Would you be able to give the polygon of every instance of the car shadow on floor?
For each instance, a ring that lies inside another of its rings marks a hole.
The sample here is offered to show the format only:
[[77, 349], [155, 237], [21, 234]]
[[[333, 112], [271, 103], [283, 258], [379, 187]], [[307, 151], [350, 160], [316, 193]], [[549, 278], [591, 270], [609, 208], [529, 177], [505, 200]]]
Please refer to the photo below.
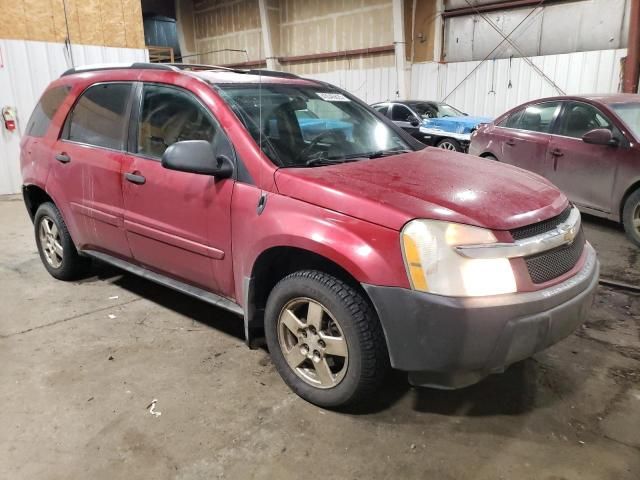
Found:
[[106, 281], [126, 290], [138, 296], [193, 320], [197, 322], [216, 329], [228, 335], [244, 341], [244, 326], [242, 317], [220, 308], [216, 307], [198, 299], [172, 289], [98, 261], [92, 261], [91, 276], [84, 279], [78, 283], [90, 283], [96, 281]]
[[[355, 415], [371, 415], [391, 409], [408, 394], [413, 395], [413, 411], [424, 413], [432, 413], [450, 416], [474, 416], [519, 415], [548, 405], [565, 394], [569, 394], [575, 387], [563, 373], [548, 367], [533, 358], [513, 365], [501, 374], [491, 375], [477, 384], [459, 390], [440, 390], [432, 388], [412, 387], [408, 382], [406, 372], [391, 370], [382, 388], [367, 401], [340, 411]], [[244, 327], [242, 317], [181, 293], [95, 260], [92, 267], [92, 276], [84, 279], [80, 283], [103, 281], [112, 283], [136, 295], [204, 325], [215, 329], [244, 342]]]

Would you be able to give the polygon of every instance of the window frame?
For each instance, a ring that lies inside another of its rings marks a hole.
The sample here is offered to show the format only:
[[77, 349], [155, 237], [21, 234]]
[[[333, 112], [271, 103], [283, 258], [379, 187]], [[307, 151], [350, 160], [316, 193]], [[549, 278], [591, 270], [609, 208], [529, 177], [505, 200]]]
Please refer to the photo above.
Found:
[[[74, 100], [73, 104], [69, 109], [67, 113], [62, 127], [58, 136], [58, 140], [62, 142], [91, 147], [113, 152], [125, 153], [129, 142], [130, 122], [132, 108], [135, 95], [135, 87], [137, 82], [124, 80], [117, 80], [113, 81], [101, 81], [87, 85], [77, 96]], [[129, 97], [126, 102], [125, 111], [123, 115], [123, 121], [127, 122], [123, 129], [123, 141], [120, 149], [116, 149], [84, 142], [75, 141], [65, 137], [69, 135], [73, 114], [77, 105], [89, 89], [99, 85], [121, 84], [130, 85]]]
[[[199, 97], [188, 89], [172, 84], [164, 83], [156, 81], [137, 81], [135, 87], [133, 96], [135, 100], [135, 106], [131, 109], [130, 114], [128, 128], [128, 141], [126, 147], [126, 153], [132, 156], [161, 163], [162, 159], [157, 157], [138, 152], [138, 145], [139, 123], [143, 106], [143, 94], [145, 85], [157, 86], [175, 90], [184, 93], [192, 98], [204, 111], [219, 133], [223, 134], [230, 146], [232, 160], [235, 172], [239, 169], [237, 158], [237, 154], [235, 146], [213, 113]], [[238, 174], [234, 173], [234, 178]]]
[[390, 114], [389, 119], [394, 122], [399, 122], [410, 123], [411, 121], [410, 119], [400, 120], [395, 120], [393, 117], [396, 108], [401, 107], [405, 108], [409, 112], [410, 116], [417, 117], [415, 113], [412, 108], [411, 108], [407, 105], [400, 103], [392, 103], [391, 106]]
[[[563, 109], [563, 100], [557, 99], [551, 99], [545, 101], [523, 105], [517, 110], [510, 114], [498, 124], [495, 125], [496, 127], [523, 132], [526, 132], [538, 134], [554, 135], [557, 127], [557, 121]], [[538, 106], [551, 103], [558, 103], [549, 125], [549, 131], [546, 132], [513, 127], [509, 127], [501, 124], [508, 122], [513, 115], [519, 115], [518, 123], [527, 108]]]
[[[382, 103], [375, 104], [371, 106], [376, 112], [384, 117], [389, 118], [388, 115], [389, 112], [391, 107], [391, 103], [387, 102], [380, 102]], [[380, 108], [385, 108], [384, 112], [383, 112], [377, 109]]]
[[621, 147], [628, 147], [628, 139], [616, 123], [612, 117], [612, 115], [608, 115], [600, 108], [598, 106], [588, 102], [574, 99], [562, 101], [562, 109], [556, 120], [556, 127], [553, 134], [558, 137], [576, 140], [582, 142], [582, 137], [576, 137], [564, 135], [558, 133], [560, 126], [564, 120], [564, 116], [566, 112], [571, 104], [578, 104], [585, 105], [594, 109], [612, 125], [612, 133], [614, 138], [618, 138]]

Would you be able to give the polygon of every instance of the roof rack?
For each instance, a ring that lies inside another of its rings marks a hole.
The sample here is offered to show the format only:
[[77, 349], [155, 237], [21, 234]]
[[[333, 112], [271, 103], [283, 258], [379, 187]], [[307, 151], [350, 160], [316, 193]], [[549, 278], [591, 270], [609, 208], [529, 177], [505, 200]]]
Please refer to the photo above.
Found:
[[175, 71], [178, 69], [166, 64], [140, 62], [136, 62], [128, 64], [94, 64], [71, 68], [62, 73], [61, 77], [77, 73], [106, 70], [123, 69], [145, 69], [162, 70]]
[[284, 78], [299, 78], [297, 75], [286, 72], [261, 69], [244, 69], [232, 68], [221, 66], [201, 64], [171, 63], [157, 63], [136, 62], [128, 64], [94, 64], [71, 68], [62, 73], [61, 77], [83, 72], [120, 69], [138, 69], [157, 70], [172, 71], [176, 72], [181, 71], [227, 71], [241, 74], [256, 75]]

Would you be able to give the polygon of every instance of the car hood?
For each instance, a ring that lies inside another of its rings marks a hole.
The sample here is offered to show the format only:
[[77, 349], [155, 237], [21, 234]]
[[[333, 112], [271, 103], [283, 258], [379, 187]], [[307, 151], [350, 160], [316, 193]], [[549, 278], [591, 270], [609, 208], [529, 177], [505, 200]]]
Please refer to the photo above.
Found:
[[447, 117], [427, 119], [423, 120], [421, 127], [440, 130], [452, 133], [469, 133], [481, 123], [487, 123], [492, 121], [492, 119], [488, 117], [459, 116], [461, 117]]
[[427, 148], [420, 151], [375, 159], [335, 165], [306, 168], [284, 168], [276, 171], [275, 182], [279, 193], [312, 204], [393, 229], [400, 230], [407, 221], [416, 218], [433, 219], [457, 222], [498, 230], [508, 230], [541, 221], [561, 213], [568, 203], [566, 197], [546, 179], [530, 172], [494, 161], [434, 148]]

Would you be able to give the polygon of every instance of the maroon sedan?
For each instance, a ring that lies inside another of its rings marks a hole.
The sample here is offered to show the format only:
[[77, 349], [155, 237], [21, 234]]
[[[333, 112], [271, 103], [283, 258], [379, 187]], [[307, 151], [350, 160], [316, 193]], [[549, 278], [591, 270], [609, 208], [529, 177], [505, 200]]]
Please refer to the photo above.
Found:
[[640, 96], [633, 94], [614, 94], [610, 95], [571, 96], [548, 98], [529, 102], [515, 108], [496, 119], [493, 123], [482, 125], [471, 137], [470, 153], [514, 165], [543, 175], [563, 190], [571, 200], [584, 212], [623, 223], [628, 236], [635, 244], [640, 245]]

